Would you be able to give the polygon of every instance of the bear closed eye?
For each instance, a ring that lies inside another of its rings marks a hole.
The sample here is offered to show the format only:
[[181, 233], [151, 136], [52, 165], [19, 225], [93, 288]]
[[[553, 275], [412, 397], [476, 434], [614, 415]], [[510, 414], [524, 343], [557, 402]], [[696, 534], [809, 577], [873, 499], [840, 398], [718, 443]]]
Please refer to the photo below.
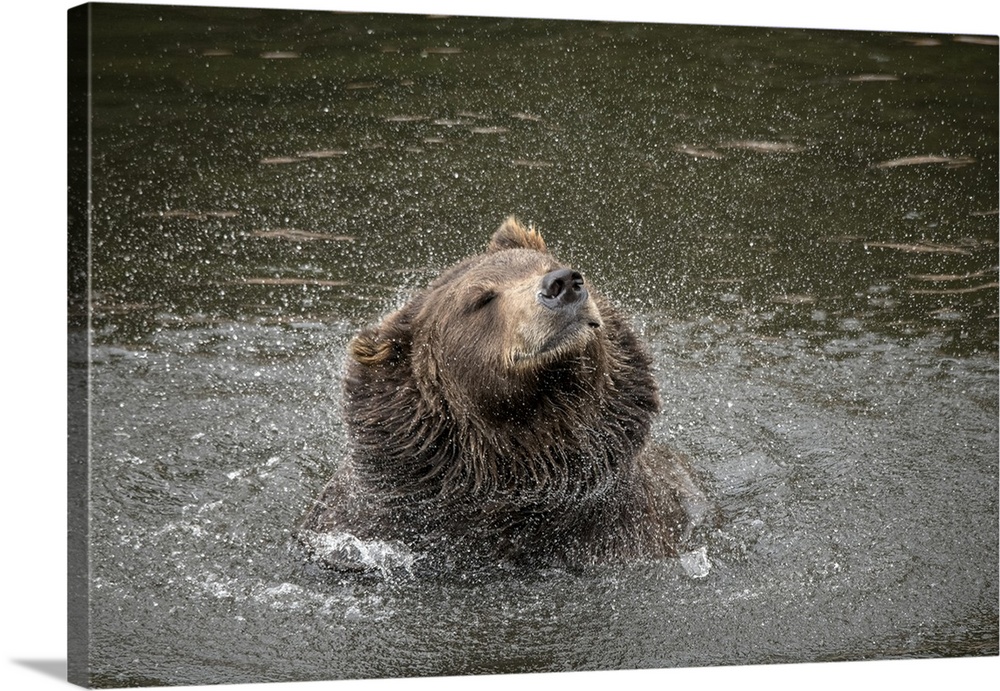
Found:
[[578, 268], [562, 265], [549, 253], [540, 234], [511, 217], [494, 233], [485, 251], [453, 265], [379, 325], [362, 331], [351, 345], [344, 385], [345, 413], [351, 451], [305, 517], [298, 535], [316, 560], [334, 568], [352, 567], [321, 547], [330, 535], [349, 535], [358, 540], [398, 544], [420, 555], [435, 556], [450, 565], [512, 564], [571, 567], [674, 556], [704, 501], [685, 459], [650, 441], [650, 427], [660, 405], [648, 354], [625, 319], [594, 288]]

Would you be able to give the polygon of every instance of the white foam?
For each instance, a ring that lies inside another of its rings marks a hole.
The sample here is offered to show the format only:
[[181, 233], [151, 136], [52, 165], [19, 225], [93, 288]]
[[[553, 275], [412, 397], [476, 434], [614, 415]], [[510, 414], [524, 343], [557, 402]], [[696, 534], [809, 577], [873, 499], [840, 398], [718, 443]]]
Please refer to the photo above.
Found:
[[317, 558], [335, 567], [348, 570], [377, 571], [386, 576], [400, 569], [409, 572], [419, 556], [398, 542], [388, 542], [380, 540], [362, 540], [349, 533], [323, 533], [307, 532], [303, 536], [305, 542], [312, 550]]
[[687, 575], [692, 578], [703, 578], [707, 576], [711, 569], [711, 562], [708, 557], [706, 545], [695, 550], [680, 554], [679, 559], [682, 567]]

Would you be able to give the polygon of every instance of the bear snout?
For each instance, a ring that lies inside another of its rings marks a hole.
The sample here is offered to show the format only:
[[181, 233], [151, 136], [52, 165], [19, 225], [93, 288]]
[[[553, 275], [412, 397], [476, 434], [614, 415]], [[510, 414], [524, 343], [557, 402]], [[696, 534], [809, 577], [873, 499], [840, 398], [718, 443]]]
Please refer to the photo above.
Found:
[[542, 277], [538, 294], [538, 299], [541, 304], [550, 309], [561, 309], [585, 301], [588, 296], [588, 292], [584, 285], [583, 277], [579, 272], [568, 268], [564, 268], [549, 272]]

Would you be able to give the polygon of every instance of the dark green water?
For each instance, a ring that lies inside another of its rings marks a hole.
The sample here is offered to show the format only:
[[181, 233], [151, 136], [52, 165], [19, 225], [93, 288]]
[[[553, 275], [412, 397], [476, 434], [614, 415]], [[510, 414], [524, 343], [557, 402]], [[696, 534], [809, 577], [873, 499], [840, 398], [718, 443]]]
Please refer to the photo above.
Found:
[[[997, 654], [997, 426], [998, 54], [995, 39], [977, 37], [99, 5], [92, 12], [91, 419], [91, 678], [96, 685], [173, 684]], [[454, 260], [483, 247], [490, 232], [511, 212], [539, 225], [555, 252], [581, 270], [634, 318], [655, 356], [665, 409], [655, 434], [692, 455], [725, 519], [703, 542], [711, 571], [695, 579], [679, 560], [583, 574], [550, 573], [430, 582], [398, 573], [376, 582], [333, 579], [305, 570], [288, 534], [345, 451], [338, 396], [343, 349], [356, 328], [373, 322]]]

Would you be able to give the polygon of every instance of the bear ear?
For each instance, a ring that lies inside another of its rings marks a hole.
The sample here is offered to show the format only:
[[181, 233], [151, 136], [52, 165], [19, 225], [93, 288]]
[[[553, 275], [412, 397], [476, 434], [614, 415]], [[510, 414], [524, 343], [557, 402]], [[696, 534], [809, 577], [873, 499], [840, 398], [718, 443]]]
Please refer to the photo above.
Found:
[[536, 250], [542, 252], [547, 252], [544, 240], [539, 232], [532, 226], [526, 228], [513, 216], [509, 216], [493, 235], [488, 247], [489, 252], [520, 248]]
[[395, 359], [403, 352], [405, 344], [408, 340], [408, 325], [401, 310], [387, 317], [378, 328], [368, 328], [359, 333], [351, 343], [349, 348], [351, 357], [361, 364], [370, 367], [389, 363]]
[[371, 366], [382, 364], [392, 358], [394, 348], [391, 342], [379, 339], [377, 331], [369, 329], [359, 334], [350, 344], [350, 353], [353, 358], [362, 365]]

